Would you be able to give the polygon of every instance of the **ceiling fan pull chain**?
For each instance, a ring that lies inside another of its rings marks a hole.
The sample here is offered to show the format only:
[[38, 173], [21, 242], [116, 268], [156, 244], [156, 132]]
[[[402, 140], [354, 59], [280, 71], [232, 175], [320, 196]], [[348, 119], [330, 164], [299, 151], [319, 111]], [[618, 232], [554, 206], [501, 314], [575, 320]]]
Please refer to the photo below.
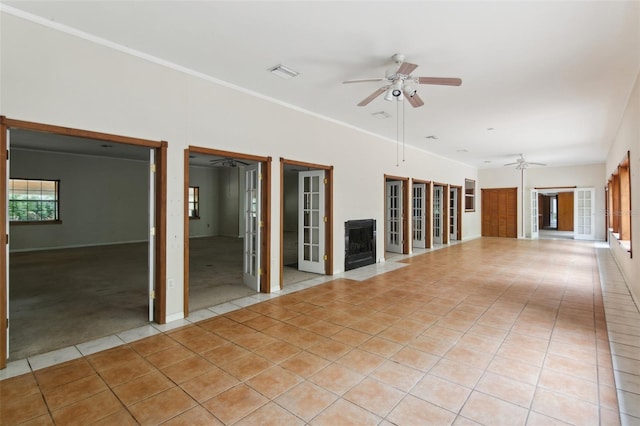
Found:
[[400, 123], [399, 110], [399, 106], [397, 102], [396, 103], [396, 154], [396, 167], [399, 167], [399, 127]]
[[403, 150], [403, 162], [405, 162], [405, 150], [406, 152], [405, 145], [405, 128], [406, 130], [405, 121], [405, 101], [404, 99], [400, 102], [402, 102], [402, 119], [403, 123], [402, 128], [402, 136], [403, 142], [402, 146]]

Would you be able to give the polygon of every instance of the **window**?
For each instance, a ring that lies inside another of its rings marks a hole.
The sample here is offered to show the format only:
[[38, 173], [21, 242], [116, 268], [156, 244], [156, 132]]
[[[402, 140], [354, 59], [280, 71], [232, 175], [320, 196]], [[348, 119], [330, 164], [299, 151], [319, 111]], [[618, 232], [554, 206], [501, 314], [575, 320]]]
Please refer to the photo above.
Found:
[[475, 212], [475, 180], [465, 179], [465, 212]]
[[608, 225], [612, 233], [625, 248], [631, 253], [631, 205], [630, 154], [628, 151], [624, 158], [612, 175], [609, 180], [607, 188], [608, 204]]
[[189, 211], [188, 212], [189, 218], [199, 218], [199, 187], [189, 187], [188, 198], [188, 207]]
[[59, 221], [59, 181], [54, 180], [9, 179], [9, 219], [13, 222], [52, 222]]

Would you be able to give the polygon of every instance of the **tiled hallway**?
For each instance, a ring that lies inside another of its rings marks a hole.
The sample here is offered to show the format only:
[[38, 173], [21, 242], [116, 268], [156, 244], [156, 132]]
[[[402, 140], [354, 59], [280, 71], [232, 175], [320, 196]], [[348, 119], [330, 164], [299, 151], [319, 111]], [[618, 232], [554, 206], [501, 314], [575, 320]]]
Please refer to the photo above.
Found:
[[[640, 419], [627, 410], [620, 418], [617, 396], [637, 398], [638, 375], [625, 372], [631, 391], [616, 390], [613, 365], [638, 365], [640, 357], [615, 356], [612, 363], [603, 302], [603, 298], [594, 242], [498, 239], [483, 238], [404, 259], [405, 267], [361, 280], [340, 278], [277, 297], [97, 353], [0, 381], [0, 424], [157, 424], [320, 425], [527, 424], [636, 424]], [[618, 329], [618, 347], [630, 354], [638, 354], [638, 326]], [[625, 293], [616, 281], [610, 288]]]

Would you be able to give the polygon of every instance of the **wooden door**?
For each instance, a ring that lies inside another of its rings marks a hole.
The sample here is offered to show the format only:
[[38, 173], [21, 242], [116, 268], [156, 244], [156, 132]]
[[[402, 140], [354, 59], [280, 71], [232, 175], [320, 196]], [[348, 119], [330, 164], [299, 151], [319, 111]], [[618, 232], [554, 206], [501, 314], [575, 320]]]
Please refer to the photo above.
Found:
[[550, 196], [541, 194], [539, 196], [539, 207], [540, 211], [539, 222], [539, 229], [547, 229], [550, 227], [551, 207], [551, 198], [554, 196]]
[[482, 189], [482, 236], [517, 238], [517, 188], [498, 188], [496, 189]]
[[574, 196], [573, 192], [559, 192], [558, 195], [558, 231], [574, 231]]

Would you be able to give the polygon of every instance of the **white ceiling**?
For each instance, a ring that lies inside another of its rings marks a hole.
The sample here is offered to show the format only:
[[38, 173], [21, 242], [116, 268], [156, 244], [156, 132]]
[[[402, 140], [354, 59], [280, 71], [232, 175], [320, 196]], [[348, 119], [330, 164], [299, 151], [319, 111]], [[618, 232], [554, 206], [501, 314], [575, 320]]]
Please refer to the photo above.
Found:
[[[497, 167], [514, 160], [522, 152], [528, 161], [558, 165], [602, 163], [621, 120], [632, 85], [640, 68], [640, 1], [419, 1], [314, 1], [310, 2], [236, 1], [3, 1], [10, 13], [27, 12], [130, 48], [304, 110], [395, 140], [397, 103], [384, 101], [382, 95], [364, 108], [355, 105], [383, 84], [373, 83], [342, 85], [342, 80], [383, 77], [394, 53], [404, 53], [407, 61], [419, 65], [413, 76], [459, 77], [464, 81], [460, 87], [421, 85], [418, 92], [426, 104], [417, 110], [406, 105], [405, 143], [479, 167]], [[289, 81], [270, 74], [267, 69], [280, 63], [301, 73]], [[384, 120], [371, 114], [385, 110], [392, 116]]]

